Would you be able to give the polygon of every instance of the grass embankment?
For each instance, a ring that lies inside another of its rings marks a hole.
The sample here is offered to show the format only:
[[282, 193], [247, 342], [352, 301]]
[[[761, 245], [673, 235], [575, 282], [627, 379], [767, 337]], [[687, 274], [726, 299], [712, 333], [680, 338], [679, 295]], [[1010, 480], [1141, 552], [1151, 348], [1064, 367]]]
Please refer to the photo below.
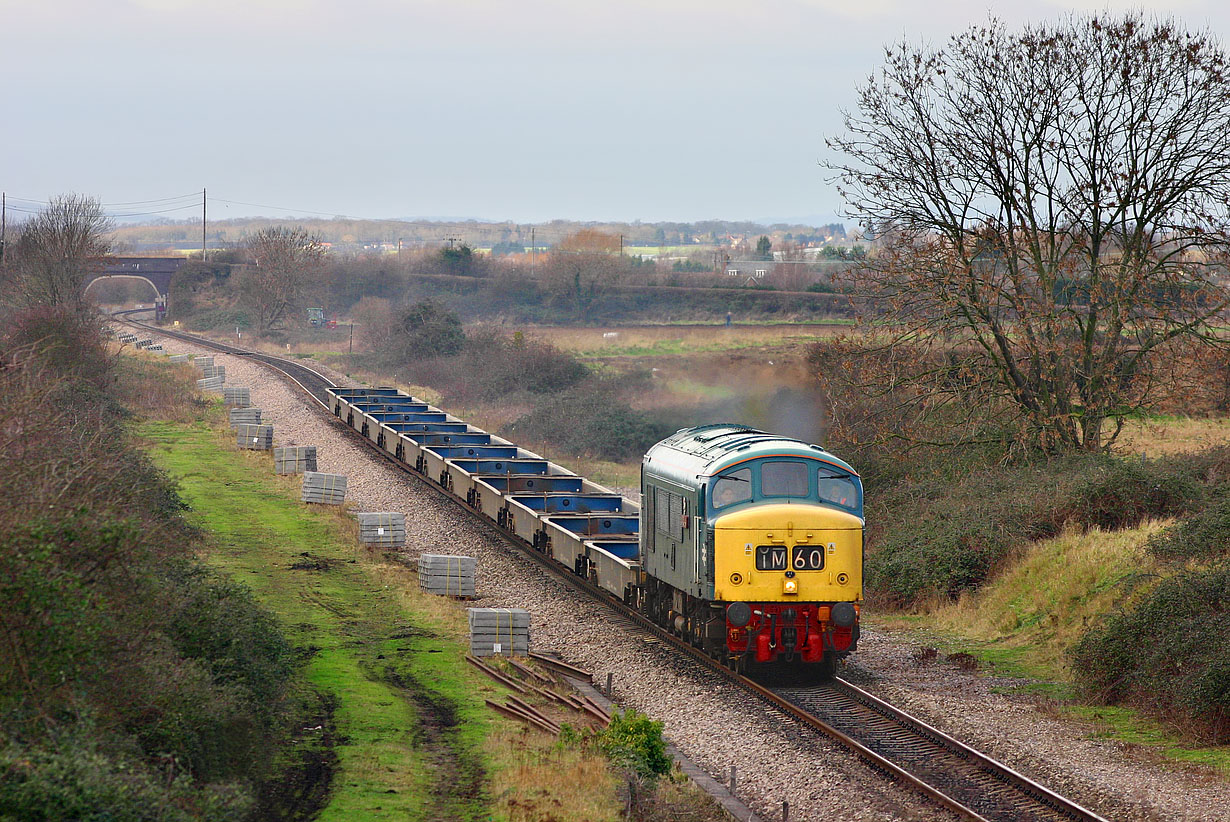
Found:
[[482, 700], [498, 690], [463, 662], [464, 611], [452, 602], [420, 594], [410, 571], [358, 548], [352, 522], [337, 510], [304, 506], [294, 500], [295, 481], [270, 476], [267, 456], [233, 450], [228, 437], [203, 423], [181, 424], [158, 422], [142, 426], [156, 463], [178, 480], [193, 520], [211, 535], [210, 563], [244, 583], [275, 616], [303, 656], [305, 681], [335, 703], [332, 733], [337, 764], [330, 798], [320, 820], [423, 819], [535, 818], [535, 808], [548, 804], [562, 820], [615, 818], [617, 806], [613, 782], [600, 758], [561, 750], [488, 714]]
[[1095, 723], [1094, 735], [1148, 747], [1164, 758], [1212, 766], [1230, 777], [1230, 750], [1225, 746], [1197, 746], [1130, 707], [1080, 704], [1074, 696], [1069, 651], [1103, 616], [1128, 607], [1149, 592], [1167, 569], [1144, 549], [1148, 540], [1174, 521], [1151, 521], [1139, 527], [1107, 532], [1096, 528], [1085, 532], [1071, 529], [1054, 538], [1035, 543], [1015, 562], [987, 581], [977, 592], [964, 594], [956, 600], [939, 599], [911, 614], [891, 613], [874, 615], [873, 620], [891, 627], [907, 629], [950, 654], [969, 653], [996, 673], [1027, 680], [1009, 690], [1045, 695], [1058, 713]]

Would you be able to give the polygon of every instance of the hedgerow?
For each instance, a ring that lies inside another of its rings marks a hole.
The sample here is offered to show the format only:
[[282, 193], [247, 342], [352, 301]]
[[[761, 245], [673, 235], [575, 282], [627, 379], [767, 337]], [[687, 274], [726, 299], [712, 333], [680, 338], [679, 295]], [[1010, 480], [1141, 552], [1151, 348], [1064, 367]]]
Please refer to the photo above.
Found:
[[1122, 703], [1139, 707], [1213, 745], [1230, 742], [1230, 563], [1224, 559], [1209, 569], [1183, 571], [1162, 581], [1135, 606], [1114, 614], [1088, 632], [1070, 651], [1078, 690], [1088, 699], [1113, 704]]
[[1173, 458], [1145, 462], [1098, 455], [1078, 455], [1013, 465], [976, 465], [964, 472], [914, 462], [912, 467], [898, 465], [891, 469], [901, 475], [896, 485], [883, 490], [868, 512], [870, 541], [865, 571], [869, 593], [883, 604], [909, 607], [935, 595], [951, 597], [980, 586], [1003, 562], [1032, 542], [1059, 534], [1065, 525], [1089, 528], [1117, 529], [1135, 526], [1149, 519], [1182, 515], [1202, 508], [1209, 496], [1210, 461]]
[[0, 632], [5, 641], [0, 667], [0, 817], [16, 820], [66, 819], [151, 820], [242, 818], [255, 801], [257, 786], [290, 720], [285, 697], [293, 675], [292, 651], [271, 618], [256, 605], [245, 589], [212, 573], [197, 560], [198, 534], [179, 517], [184, 507], [174, 488], [129, 441], [127, 405], [190, 404], [190, 376], [182, 375], [184, 390], [150, 389], [170, 375], [147, 378], [131, 362], [120, 366], [102, 341], [97, 320], [52, 308], [15, 313], [0, 340], [0, 390], [7, 400], [0, 409], [0, 462], [6, 466], [6, 493], [0, 496]]

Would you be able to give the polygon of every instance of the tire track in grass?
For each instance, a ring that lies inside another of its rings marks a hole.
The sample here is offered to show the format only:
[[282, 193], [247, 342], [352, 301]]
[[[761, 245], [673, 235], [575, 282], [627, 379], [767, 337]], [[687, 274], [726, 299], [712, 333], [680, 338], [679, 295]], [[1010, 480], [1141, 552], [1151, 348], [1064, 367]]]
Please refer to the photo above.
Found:
[[312, 687], [335, 698], [337, 770], [321, 820], [459, 820], [488, 818], [480, 747], [486, 731], [480, 706], [473, 705], [459, 653], [442, 653], [447, 643], [400, 604], [396, 592], [373, 577], [373, 568], [353, 542], [337, 512], [302, 505], [288, 496], [286, 485], [267, 473], [260, 456], [228, 450], [217, 432], [205, 424], [148, 423], [141, 430], [155, 462], [179, 482], [181, 494], [192, 510], [188, 518], [211, 534], [210, 562], [249, 587], [262, 604], [277, 616], [289, 641], [308, 652], [302, 675]]

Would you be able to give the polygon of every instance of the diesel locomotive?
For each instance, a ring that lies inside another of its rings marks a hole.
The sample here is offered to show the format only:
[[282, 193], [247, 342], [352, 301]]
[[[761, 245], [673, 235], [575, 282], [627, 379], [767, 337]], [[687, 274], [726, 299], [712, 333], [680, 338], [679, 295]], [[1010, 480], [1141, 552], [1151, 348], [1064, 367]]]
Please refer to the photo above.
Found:
[[820, 674], [831, 674], [838, 660], [856, 648], [862, 587], [863, 530], [862, 485], [851, 466], [815, 445], [739, 426], [712, 425], [682, 430], [651, 448], [642, 461], [641, 563], [644, 571], [643, 606], [652, 618], [735, 668], [778, 661], [815, 665]]
[[684, 429], [652, 447], [642, 460], [641, 506], [540, 456], [392, 388], [330, 388], [333, 413], [385, 455], [414, 469], [515, 538], [617, 597], [712, 656], [739, 670], [774, 663], [803, 666], [818, 676], [832, 675], [838, 661], [856, 648], [862, 595], [863, 513], [861, 480], [850, 466], [818, 446], [740, 426], [714, 425]]

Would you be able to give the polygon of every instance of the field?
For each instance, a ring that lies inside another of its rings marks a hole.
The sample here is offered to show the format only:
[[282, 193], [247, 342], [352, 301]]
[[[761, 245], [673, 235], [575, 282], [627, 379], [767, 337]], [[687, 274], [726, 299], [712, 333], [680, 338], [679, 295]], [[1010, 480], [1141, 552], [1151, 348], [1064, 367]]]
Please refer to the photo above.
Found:
[[1115, 451], [1123, 455], [1155, 457], [1196, 452], [1220, 445], [1230, 444], [1230, 418], [1153, 417], [1128, 422], [1115, 444]]
[[662, 355], [681, 355], [750, 349], [791, 350], [826, 337], [850, 331], [850, 324], [838, 322], [818, 323], [802, 323], [746, 324], [735, 321], [730, 327], [720, 324], [685, 324], [591, 327], [537, 327], [526, 329], [526, 334], [550, 341], [560, 348], [590, 358], [639, 357]]

